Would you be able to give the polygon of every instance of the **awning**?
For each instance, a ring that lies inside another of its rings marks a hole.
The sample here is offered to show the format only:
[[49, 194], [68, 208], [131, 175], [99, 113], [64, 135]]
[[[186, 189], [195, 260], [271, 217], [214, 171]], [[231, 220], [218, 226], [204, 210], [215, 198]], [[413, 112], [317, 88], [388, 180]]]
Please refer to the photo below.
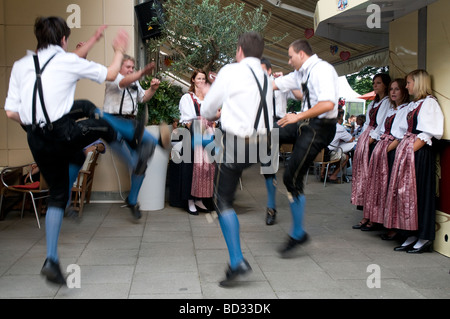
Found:
[[334, 0], [319, 0], [316, 7], [314, 21], [315, 33], [320, 36], [337, 41], [370, 45], [385, 48], [389, 46], [389, 23], [394, 20], [427, 6], [438, 0]]
[[369, 100], [374, 100], [376, 95], [374, 91], [367, 93], [361, 96], [359, 96], [360, 99]]

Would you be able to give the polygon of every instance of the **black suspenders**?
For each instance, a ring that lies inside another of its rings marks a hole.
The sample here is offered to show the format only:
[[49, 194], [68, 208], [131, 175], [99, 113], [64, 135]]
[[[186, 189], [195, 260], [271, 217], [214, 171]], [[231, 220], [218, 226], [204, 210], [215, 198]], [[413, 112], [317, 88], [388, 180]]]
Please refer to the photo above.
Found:
[[32, 105], [32, 130], [34, 131], [37, 125], [36, 120], [36, 95], [38, 91], [40, 100], [43, 113], [46, 120], [47, 126], [49, 130], [53, 130], [53, 126], [50, 120], [45, 106], [43, 93], [42, 82], [41, 77], [42, 73], [48, 64], [54, 57], [56, 53], [44, 64], [44, 66], [40, 69], [38, 57], [37, 55], [33, 55], [36, 73], [36, 79], [34, 87]]
[[265, 126], [269, 132], [270, 130], [269, 119], [266, 98], [268, 87], [268, 83], [267, 76], [264, 75], [264, 87], [262, 88], [253, 70], [250, 68], [251, 71], [257, 83], [259, 91], [260, 91], [261, 98], [260, 105], [258, 109], [254, 125], [255, 133], [257, 130], [261, 113], [264, 109], [264, 118]]
[[135, 104], [132, 96], [127, 86], [123, 92], [123, 93], [120, 105], [119, 111], [119, 115], [122, 115], [122, 110], [125, 94], [127, 91], [130, 96], [131, 101], [133, 106], [132, 115], [134, 115], [135, 111]]

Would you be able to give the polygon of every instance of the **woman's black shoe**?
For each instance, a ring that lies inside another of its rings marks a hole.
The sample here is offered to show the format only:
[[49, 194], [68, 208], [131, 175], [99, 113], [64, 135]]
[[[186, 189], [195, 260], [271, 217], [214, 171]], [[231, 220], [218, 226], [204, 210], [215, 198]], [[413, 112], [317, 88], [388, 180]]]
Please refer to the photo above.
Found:
[[197, 212], [204, 212], [208, 213], [210, 211], [208, 209], [202, 208], [196, 205], [195, 206], [197, 210]]
[[394, 248], [394, 251], [407, 251], [411, 249], [414, 245], [417, 242], [414, 242], [410, 244], [405, 246], [398, 246]]
[[193, 211], [188, 208], [186, 210], [189, 214], [194, 215], [199, 215], [198, 211]]
[[428, 243], [423, 244], [420, 248], [415, 248], [413, 247], [405, 252], [409, 253], [418, 254], [425, 252], [431, 252], [433, 251], [432, 246], [433, 242], [431, 241], [426, 242]]
[[352, 229], [361, 229], [361, 227], [363, 227], [367, 225], [368, 222], [369, 224], [369, 220], [368, 220], [365, 222], [360, 221], [358, 224], [352, 226]]

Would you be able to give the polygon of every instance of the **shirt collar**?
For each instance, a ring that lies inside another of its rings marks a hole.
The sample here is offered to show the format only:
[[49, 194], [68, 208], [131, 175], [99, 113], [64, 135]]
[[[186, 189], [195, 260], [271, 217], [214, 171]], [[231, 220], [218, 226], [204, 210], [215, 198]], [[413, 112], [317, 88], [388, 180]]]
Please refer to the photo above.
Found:
[[[45, 48], [38, 50], [37, 54], [40, 56], [44, 57], [52, 55], [56, 53], [58, 53], [65, 52], [63, 48], [57, 45], [50, 45], [46, 48]], [[36, 55], [36, 52], [34, 51], [28, 50], [27, 53], [27, 55]]]
[[315, 55], [310, 56], [301, 67], [299, 70], [299, 72], [303, 75], [309, 73], [309, 72], [314, 65], [320, 60], [317, 55], [318, 54], [313, 54]]

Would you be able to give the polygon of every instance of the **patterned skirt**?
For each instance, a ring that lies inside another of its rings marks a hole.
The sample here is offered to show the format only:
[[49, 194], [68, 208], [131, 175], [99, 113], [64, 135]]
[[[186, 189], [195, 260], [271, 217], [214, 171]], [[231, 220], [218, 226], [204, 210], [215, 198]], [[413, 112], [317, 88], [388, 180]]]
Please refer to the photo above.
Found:
[[[384, 220], [384, 212], [387, 196], [390, 172], [387, 148], [395, 138], [391, 135], [383, 134], [374, 149], [370, 158], [368, 176], [369, 183], [367, 185], [367, 189], [365, 193], [364, 218], [368, 219], [373, 222], [382, 224]], [[394, 150], [390, 152], [391, 154]]]
[[415, 160], [415, 154], [412, 146], [417, 138], [415, 134], [407, 133], [397, 148], [395, 159], [391, 174], [391, 180], [389, 184], [388, 193], [384, 214], [384, 226], [389, 229], [394, 228], [404, 230], [413, 231], [418, 229], [417, 185], [416, 179]]
[[369, 126], [361, 135], [358, 140], [354, 154], [353, 158], [352, 167], [352, 186], [351, 203], [355, 205], [363, 206], [365, 198], [364, 197], [365, 191], [367, 187], [368, 175], [370, 153], [369, 140], [370, 137], [369, 134], [373, 127]]

